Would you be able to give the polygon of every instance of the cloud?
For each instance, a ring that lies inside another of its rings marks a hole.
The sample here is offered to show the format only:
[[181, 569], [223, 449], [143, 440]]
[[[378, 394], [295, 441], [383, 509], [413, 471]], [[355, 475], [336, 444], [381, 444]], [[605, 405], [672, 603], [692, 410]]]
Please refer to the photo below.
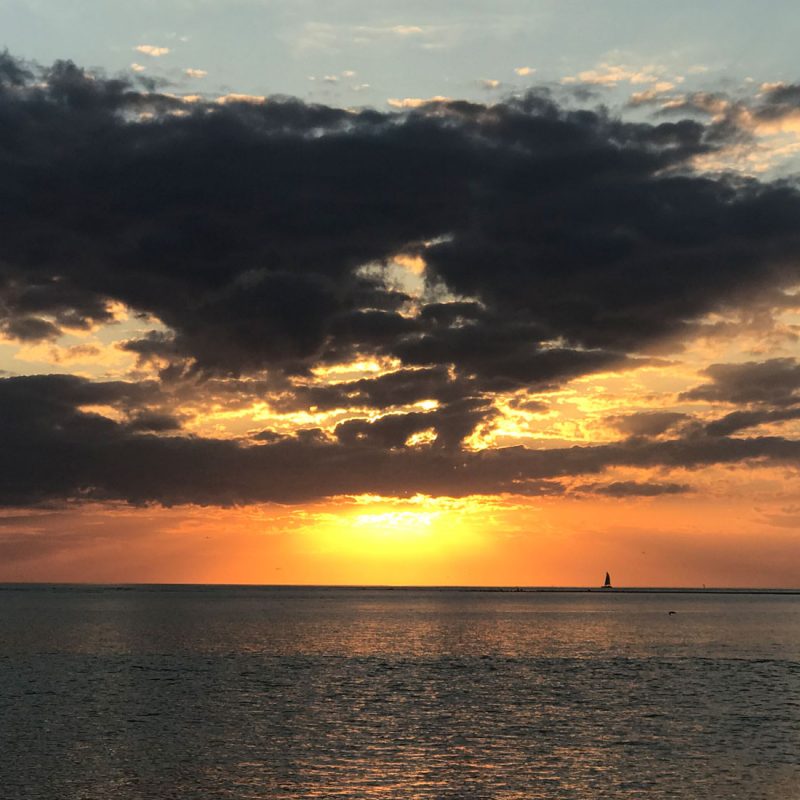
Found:
[[526, 77], [531, 75], [536, 72], [536, 69], [528, 66], [522, 66], [514, 69], [515, 74], [521, 77]]
[[670, 96], [668, 93], [675, 88], [675, 84], [668, 81], [659, 81], [649, 88], [639, 92], [634, 92], [630, 97], [627, 105], [634, 107], [651, 104], [657, 102], [663, 102]]
[[217, 103], [222, 105], [234, 103], [262, 104], [266, 101], [266, 97], [262, 95], [256, 95], [241, 93], [228, 93], [228, 94], [220, 96], [216, 99]]
[[[688, 116], [653, 123], [625, 121], [603, 110], [566, 108], [536, 92], [490, 104], [435, 98], [397, 98], [388, 110], [331, 108], [290, 98], [229, 95], [217, 101], [170, 96], [151, 83], [87, 73], [67, 61], [39, 68], [0, 58], [4, 213], [0, 219], [0, 326], [5, 337], [24, 343], [53, 342], [66, 331], [87, 331], [113, 322], [115, 303], [150, 321], [121, 345], [158, 384], [90, 384], [61, 377], [9, 380], [0, 391], [10, 443], [4, 454], [5, 503], [88, 497], [167, 503], [281, 501], [369, 491], [391, 493], [543, 492], [543, 484], [574, 475], [595, 475], [612, 466], [697, 468], [709, 464], [796, 460], [798, 443], [778, 437], [728, 438], [756, 418], [732, 418], [702, 427], [677, 411], [647, 412], [606, 420], [627, 438], [614, 444], [580, 448], [475, 450], [476, 434], [498, 425], [499, 393], [525, 395], [557, 389], [575, 378], [657, 365], [651, 353], [696, 332], [699, 319], [779, 296], [800, 278], [800, 195], [790, 184], [695, 172], [696, 159], [716, 156], [740, 136], [740, 129]], [[793, 358], [711, 367], [681, 401], [742, 405], [734, 411], [775, 413], [795, 406], [800, 377]], [[331, 417], [288, 436], [280, 425], [235, 441], [187, 435], [186, 407], [214, 394], [230, 393], [240, 403], [266, 402], [277, 416], [315, 408]], [[386, 374], [319, 379], [327, 370], [372, 361]], [[791, 91], [767, 88], [763, 108], [793, 103]]]
[[187, 68], [184, 70], [184, 74], [191, 78], [199, 79], [203, 78], [207, 76], [207, 71], [202, 69]]
[[324, 386], [294, 384], [291, 392], [273, 401], [277, 409], [287, 411], [309, 408], [325, 410], [366, 408], [383, 410], [395, 407], [413, 405], [425, 400], [434, 400], [440, 403], [452, 402], [481, 393], [479, 385], [474, 381], [454, 379], [447, 368], [442, 365], [428, 368], [395, 370], [373, 378], [361, 378]]
[[762, 362], [753, 362], [722, 364], [714, 364], [703, 370], [703, 374], [710, 378], [711, 382], [694, 388], [681, 394], [681, 399], [692, 401], [722, 402], [736, 404], [765, 404], [777, 406], [791, 405], [800, 401], [800, 397], [796, 393], [800, 386], [800, 366], [794, 358], [775, 358]]
[[401, 36], [405, 36], [418, 35], [424, 33], [423, 28], [413, 25], [397, 25], [390, 28], [390, 30], [394, 33]]
[[[539, 451], [518, 447], [470, 452], [457, 447], [458, 437], [471, 424], [469, 404], [440, 416], [439, 431], [450, 437], [447, 446], [404, 446], [415, 432], [425, 431], [431, 420], [427, 414], [392, 415], [372, 423], [344, 424], [333, 440], [318, 431], [299, 431], [295, 436], [263, 435], [259, 444], [169, 434], [180, 421], [168, 415], [148, 414], [142, 410], [160, 401], [160, 391], [155, 384], [94, 383], [67, 375], [0, 379], [0, 408], [5, 424], [4, 446], [0, 458], [0, 505], [19, 506], [70, 500], [122, 500], [133, 503], [232, 505], [260, 502], [297, 503], [336, 495], [369, 493], [390, 496], [411, 496], [418, 493], [459, 497], [474, 494], [505, 493], [537, 495], [564, 491], [557, 479], [567, 476], [592, 475], [614, 466], [692, 468], [757, 459], [769, 463], [798, 463], [800, 443], [770, 436], [750, 439], [698, 438], [665, 442], [638, 442]], [[683, 485], [619, 482], [592, 488], [610, 496], [671, 494], [687, 490]], [[91, 410], [109, 404], [122, 416], [118, 421]]]
[[414, 39], [424, 48], [432, 46], [431, 37], [448, 30], [439, 26], [422, 26], [404, 24], [388, 25], [359, 24], [355, 25], [345, 23], [335, 24], [323, 22], [306, 22], [299, 32], [286, 33], [285, 39], [288, 45], [298, 54], [311, 50], [322, 51], [331, 55], [351, 57], [353, 47], [367, 47], [396, 48]]
[[415, 98], [411, 97], [403, 98], [391, 98], [387, 100], [387, 104], [393, 108], [402, 109], [414, 109], [423, 107], [432, 104], [450, 102], [451, 98], [439, 95], [428, 98]]
[[[414, 113], [392, 124], [375, 110], [352, 113], [288, 100], [263, 103], [261, 98], [227, 95], [224, 109], [197, 101], [186, 118], [162, 116], [159, 126], [133, 124], [119, 113], [127, 107], [175, 109], [180, 100], [136, 93], [112, 81], [90, 80], [66, 64], [48, 74], [51, 117], [38, 116], [36, 142], [101, 122], [118, 128], [117, 152], [71, 155], [70, 169], [43, 150], [53, 185], [56, 214], [19, 216], [6, 230], [9, 269], [15, 277], [6, 293], [9, 331], [48, 335], [66, 313], [90, 321], [102, 315], [106, 297], [157, 317], [174, 331], [174, 348], [205, 369], [252, 369], [276, 363], [328, 357], [334, 347], [378, 349], [413, 364], [454, 363], [497, 377], [538, 382], [628, 362], [629, 353], [729, 298], [731, 291], [780, 281], [778, 267], [793, 251], [800, 201], [787, 188], [667, 174], [712, 147], [699, 123], [624, 124], [594, 112], [569, 112], [534, 96], [493, 107], [412, 99], [391, 102]], [[443, 325], [428, 317], [371, 313], [356, 268], [428, 240], [426, 278], [458, 296], [478, 298], [488, 311], [484, 316]], [[81, 197], [69, 177], [71, 170], [115, 176], [129, 185], [123, 201], [111, 179]], [[90, 239], [68, 210], [92, 206], [97, 221]], [[22, 265], [30, 240], [61, 241], [60, 251], [37, 249], [36, 264]], [[22, 92], [5, 100], [17, 113], [35, 99]], [[113, 255], [118, 266], [112, 274], [90, 268]], [[56, 103], [56, 95], [74, 103], [66, 119]], [[223, 170], [210, 154], [230, 153]], [[126, 211], [128, 205], [144, 209], [144, 220]], [[147, 190], [147, 180], [163, 187], [157, 196]], [[19, 173], [19, 191], [25, 195], [25, 178]], [[382, 198], [394, 197], [390, 214]], [[18, 125], [32, 124], [20, 112]]]
[[773, 84], [763, 84], [757, 101], [753, 107], [753, 125], [757, 132], [768, 133], [789, 133], [796, 134], [800, 133], [800, 84], [775, 83]]
[[385, 449], [405, 447], [411, 437], [424, 431], [430, 431], [434, 434], [433, 443], [441, 447], [458, 448], [480, 422], [486, 421], [491, 415], [488, 402], [484, 400], [465, 399], [456, 401], [435, 411], [387, 414], [375, 420], [355, 419], [340, 423], [335, 430], [335, 437], [343, 444], [354, 446], [360, 445]]
[[685, 484], [669, 483], [658, 483], [627, 481], [620, 481], [607, 484], [592, 484], [579, 487], [579, 491], [587, 492], [617, 498], [642, 497], [653, 497], [665, 495], [683, 494], [692, 491], [691, 487]]
[[775, 168], [778, 164], [797, 157], [800, 152], [800, 86], [781, 82], [761, 84], [755, 96], [734, 96], [722, 91], [711, 92], [697, 91], [682, 95], [662, 95], [655, 92], [651, 98], [644, 92], [636, 104], [658, 103], [662, 115], [692, 114], [705, 116], [711, 120], [711, 127], [720, 140], [727, 140], [727, 146], [698, 163], [703, 168], [720, 170], [735, 169], [748, 174], [759, 174]]
[[32, 65], [26, 64], [23, 60], [14, 58], [5, 48], [0, 54], [0, 85], [15, 88], [20, 88], [30, 83], [35, 77], [35, 73]]
[[145, 44], [141, 44], [136, 46], [134, 49], [139, 52], [157, 58], [166, 55], [170, 53], [170, 48], [166, 47], [162, 47]]
[[[0, 225], [5, 251], [0, 287], [2, 322], [7, 335], [32, 340], [51, 337], [64, 327], [107, 321], [112, 300], [158, 319], [169, 331], [169, 357], [205, 374], [273, 369], [293, 371], [369, 353], [398, 359], [407, 366], [449, 365], [491, 384], [544, 386], [602, 369], [627, 369], [649, 363], [637, 354], [659, 339], [691, 331], [688, 321], [756, 292], [792, 283], [800, 239], [800, 196], [787, 186], [692, 175], [687, 166], [696, 156], [715, 152], [717, 132], [695, 121], [626, 124], [600, 111], [568, 111], [535, 94], [487, 106], [438, 98], [391, 100], [395, 112], [349, 111], [283, 99], [229, 94], [216, 102], [183, 100], [85, 73], [69, 63], [59, 63], [0, 97], [10, 141], [26, 143], [6, 154], [8, 188], [18, 202]], [[365, 264], [386, 264], [398, 253], [424, 252], [423, 299], [387, 291], [388, 272], [358, 273]], [[47, 171], [50, 188], [47, 212], [38, 205], [32, 163]], [[448, 318], [436, 295], [473, 301]], [[103, 149], [86, 145], [100, 135], [108, 138]]]
[[641, 84], [658, 84], [661, 80], [662, 68], [651, 65], [638, 68], [620, 64], [613, 64], [605, 62], [595, 69], [583, 71], [574, 76], [569, 76], [562, 78], [562, 83], [567, 84], [579, 83], [613, 87], [620, 83]]
[[131, 70], [134, 72], [139, 73], [144, 71], [147, 69], [144, 66], [134, 62], [130, 66]]
[[501, 82], [496, 79], [482, 79], [480, 82], [481, 87], [488, 90], [493, 90], [497, 89], [501, 86]]
[[709, 423], [705, 427], [705, 432], [709, 435], [727, 436], [740, 431], [760, 425], [800, 419], [800, 409], [796, 408], [788, 409], [766, 410], [736, 411]]
[[110, 357], [119, 356], [119, 351], [112, 349], [105, 353], [103, 348], [95, 344], [88, 343], [63, 347], [50, 343], [19, 348], [16, 358], [20, 360], [43, 362], [58, 365], [63, 365], [72, 363], [87, 364], [99, 364]]
[[661, 411], [647, 411], [621, 416], [608, 417], [605, 421], [624, 434], [631, 436], [655, 437], [667, 432], [689, 419], [688, 415], [679, 412]]
[[480, 375], [494, 390], [506, 390], [523, 386], [533, 386], [539, 389], [551, 388], [567, 377], [572, 377], [604, 369], [619, 370], [645, 365], [648, 361], [631, 359], [622, 353], [599, 348], [585, 350], [560, 347], [541, 348], [542, 332], [538, 327], [511, 323], [491, 317], [483, 316], [466, 324], [441, 326], [431, 323], [428, 329], [410, 333], [390, 345], [386, 350], [406, 364], [425, 365], [454, 363], [467, 374]]

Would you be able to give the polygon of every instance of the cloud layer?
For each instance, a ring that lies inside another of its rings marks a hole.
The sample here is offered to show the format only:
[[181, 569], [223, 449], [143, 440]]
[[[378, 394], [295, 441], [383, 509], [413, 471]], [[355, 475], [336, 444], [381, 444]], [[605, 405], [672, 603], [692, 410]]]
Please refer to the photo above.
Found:
[[[626, 439], [618, 444], [543, 452], [514, 448], [473, 453], [464, 443], [497, 416], [496, 393], [552, 390], [579, 376], [652, 364], [660, 346], [692, 334], [699, 318], [788, 290], [800, 278], [800, 195], [790, 184], [696, 173], [693, 164], [729, 145], [741, 131], [689, 118], [654, 123], [626, 122], [603, 110], [568, 110], [538, 92], [488, 105], [446, 100], [400, 104], [391, 112], [329, 108], [282, 97], [256, 102], [175, 97], [154, 82], [92, 76], [67, 61], [43, 68], [0, 57], [0, 194], [0, 327], [7, 340], [37, 342], [111, 323], [117, 304], [154, 322], [153, 330], [123, 344], [159, 380], [92, 383], [69, 375], [0, 380], [0, 403], [4, 408], [3, 503], [20, 504], [84, 497], [179, 503], [288, 502], [341, 493], [563, 492], [559, 479], [619, 466], [694, 466], [751, 459], [794, 460], [797, 444], [777, 437], [725, 438], [750, 426], [793, 419], [798, 367], [790, 360], [708, 367], [707, 383], [685, 393], [684, 401], [745, 405], [702, 430], [682, 412], [647, 413], [609, 421]], [[284, 410], [361, 408], [330, 431], [262, 432], [247, 442], [184, 435], [172, 382], [261, 380]], [[391, 372], [321, 386], [305, 379], [318, 371], [360, 359], [395, 364]], [[593, 489], [609, 496], [677, 494], [683, 484], [622, 482]], [[796, 95], [786, 85], [771, 91], [760, 113], [786, 116]], [[417, 262], [421, 268], [399, 280], [390, 266]], [[111, 406], [116, 416], [100, 415], [91, 406]], [[409, 446], [416, 436], [432, 446]]]

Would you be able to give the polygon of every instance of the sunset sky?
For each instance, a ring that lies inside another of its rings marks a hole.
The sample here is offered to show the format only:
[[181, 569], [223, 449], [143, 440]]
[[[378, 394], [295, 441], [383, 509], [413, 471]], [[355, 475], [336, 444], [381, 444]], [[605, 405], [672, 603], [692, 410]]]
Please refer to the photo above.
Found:
[[0, 186], [0, 581], [543, 585], [598, 585], [608, 569], [617, 585], [798, 587], [800, 582], [800, 80], [796, 56], [800, 11], [795, 2], [671, 2], [395, 2], [267, 0], [163, 0], [121, 4], [87, 0], [0, 0]]

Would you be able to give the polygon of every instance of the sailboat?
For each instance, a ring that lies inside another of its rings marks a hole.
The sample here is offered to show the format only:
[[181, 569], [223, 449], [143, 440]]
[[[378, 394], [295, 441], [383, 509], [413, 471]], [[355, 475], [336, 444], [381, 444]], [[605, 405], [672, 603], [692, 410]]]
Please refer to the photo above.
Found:
[[611, 575], [607, 572], [606, 571], [605, 580], [602, 588], [605, 589], [611, 589], [612, 587], [610, 576]]

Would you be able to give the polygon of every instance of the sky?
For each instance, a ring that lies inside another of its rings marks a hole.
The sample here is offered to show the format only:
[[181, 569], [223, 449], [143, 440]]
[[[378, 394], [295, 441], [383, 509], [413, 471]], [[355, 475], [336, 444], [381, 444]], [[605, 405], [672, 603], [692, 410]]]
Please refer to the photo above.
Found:
[[560, 586], [598, 586], [608, 569], [619, 585], [800, 587], [800, 84], [795, 55], [800, 13], [795, 4], [590, 2], [289, 2], [202, 0], [120, 3], [0, 0], [0, 345], [0, 581]]

